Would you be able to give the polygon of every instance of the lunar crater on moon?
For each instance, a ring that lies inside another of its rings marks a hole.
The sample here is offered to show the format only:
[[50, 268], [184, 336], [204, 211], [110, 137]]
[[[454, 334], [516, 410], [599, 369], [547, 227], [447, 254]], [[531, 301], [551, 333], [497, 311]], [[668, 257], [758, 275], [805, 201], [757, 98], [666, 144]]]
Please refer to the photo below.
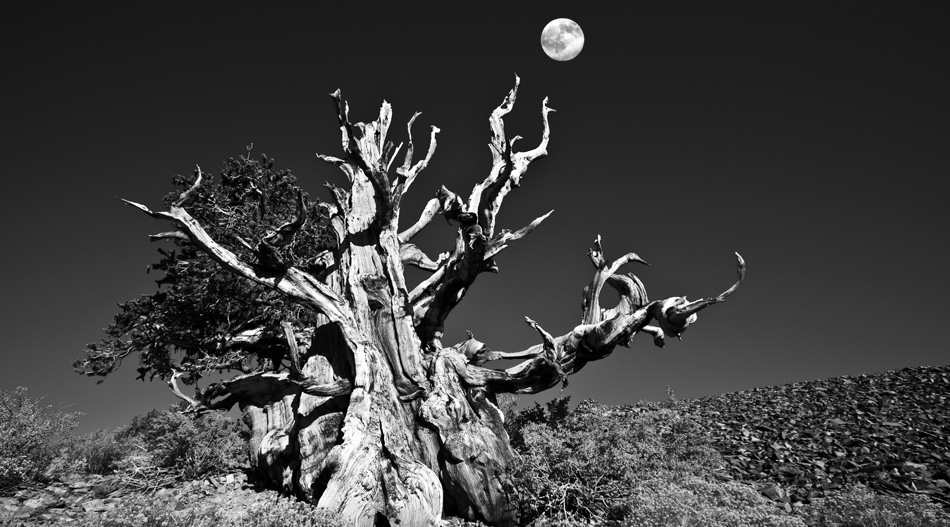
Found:
[[575, 58], [582, 50], [585, 38], [583, 32], [578, 24], [568, 18], [561, 18], [550, 21], [545, 27], [541, 35], [541, 44], [546, 54], [553, 59], [560, 61], [566, 61]]

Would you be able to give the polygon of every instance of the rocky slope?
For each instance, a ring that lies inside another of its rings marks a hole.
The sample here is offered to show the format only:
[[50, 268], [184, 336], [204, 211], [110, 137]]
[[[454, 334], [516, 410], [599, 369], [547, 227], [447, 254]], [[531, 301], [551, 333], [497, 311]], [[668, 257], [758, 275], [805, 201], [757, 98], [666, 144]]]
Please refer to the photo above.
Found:
[[[849, 376], [763, 388], [680, 402], [679, 410], [700, 422], [726, 461], [726, 477], [754, 484], [764, 495], [788, 509], [857, 482], [887, 494], [922, 494], [950, 509], [950, 366], [909, 368], [870, 375]], [[42, 486], [17, 489], [0, 497], [0, 525], [84, 525], [103, 512], [121, 506], [137, 492], [114, 476], [81, 476], [76, 475]], [[242, 472], [191, 482], [149, 493], [149, 499], [161, 501], [183, 514], [213, 508], [239, 514], [254, 503], [276, 499], [276, 493], [254, 491]], [[637, 406], [616, 407], [619, 414], [639, 412]], [[447, 525], [463, 525], [456, 520]]]
[[131, 497], [138, 495], [147, 496], [150, 501], [164, 504], [168, 509], [185, 516], [192, 512], [199, 513], [211, 509], [239, 514], [256, 502], [269, 499], [273, 501], [277, 494], [268, 492], [259, 493], [250, 488], [243, 473], [235, 473], [186, 483], [170, 488], [164, 488], [145, 492], [126, 486], [118, 476], [82, 475], [71, 475], [44, 485], [31, 486], [18, 489], [8, 496], [0, 497], [0, 525], [7, 526], [70, 525], [82, 526], [88, 524], [104, 512], [127, 506]]
[[950, 510], [950, 366], [908, 368], [870, 375], [849, 376], [749, 390], [683, 402], [683, 410], [702, 423], [728, 464], [728, 472], [733, 478], [753, 483], [770, 499], [786, 503], [806, 502], [831, 491], [857, 482], [887, 494], [924, 494]]

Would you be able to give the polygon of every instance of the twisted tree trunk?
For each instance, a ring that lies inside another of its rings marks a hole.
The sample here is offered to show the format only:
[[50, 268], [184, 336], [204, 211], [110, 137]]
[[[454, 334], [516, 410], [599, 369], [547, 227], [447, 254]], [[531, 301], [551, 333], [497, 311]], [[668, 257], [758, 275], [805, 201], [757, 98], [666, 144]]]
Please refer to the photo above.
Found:
[[[287, 371], [249, 373], [210, 387], [193, 398], [181, 393], [172, 375], [170, 387], [196, 409], [243, 407], [252, 432], [253, 461], [259, 473], [281, 488], [341, 514], [354, 525], [435, 525], [445, 512], [502, 526], [517, 522], [517, 513], [502, 481], [512, 452], [495, 399], [498, 393], [535, 393], [555, 386], [589, 362], [608, 356], [618, 344], [627, 346], [636, 332], [645, 331], [661, 346], [664, 335], [677, 336], [696, 319], [695, 312], [724, 299], [737, 285], [719, 296], [694, 302], [678, 297], [650, 303], [642, 284], [634, 275], [615, 275], [622, 264], [643, 261], [633, 252], [607, 265], [599, 238], [591, 255], [596, 274], [584, 294], [583, 322], [561, 337], [554, 337], [530, 320], [542, 343], [521, 352], [497, 352], [473, 338], [448, 347], [442, 344], [444, 322], [481, 272], [498, 272], [493, 260], [507, 245], [531, 232], [548, 214], [517, 231], [496, 230], [495, 218], [506, 195], [520, 183], [531, 162], [545, 155], [549, 134], [547, 99], [542, 105], [543, 137], [535, 149], [516, 153], [505, 132], [503, 118], [514, 106], [518, 85], [517, 77], [515, 86], [491, 116], [493, 164], [489, 175], [473, 189], [467, 201], [442, 186], [413, 226], [399, 232], [400, 200], [435, 153], [438, 128], [432, 127], [426, 158], [413, 164], [412, 117], [404, 163], [389, 175], [398, 148], [386, 140], [392, 109], [384, 102], [376, 122], [351, 124], [339, 92], [332, 94], [339, 114], [344, 157], [319, 156], [345, 172], [350, 188], [332, 188], [334, 203], [327, 206], [339, 247], [321, 255], [322, 272], [313, 274], [281, 262], [274, 248], [289, 242], [306, 219], [301, 205], [297, 219], [255, 245], [244, 243], [257, 260], [249, 263], [211, 237], [184, 209], [190, 190], [168, 212], [154, 212], [143, 205], [128, 202], [154, 217], [172, 220], [180, 231], [171, 234], [188, 240], [230, 271], [282, 292], [319, 314], [317, 326], [302, 328], [285, 324]], [[409, 242], [437, 213], [458, 225], [454, 249], [433, 260]], [[599, 306], [599, 295], [605, 283], [620, 291], [620, 304], [606, 311]], [[433, 272], [410, 291], [403, 277], [406, 264]], [[487, 360], [512, 359], [521, 361], [505, 370], [485, 368]], [[739, 257], [740, 282], [745, 266]]]

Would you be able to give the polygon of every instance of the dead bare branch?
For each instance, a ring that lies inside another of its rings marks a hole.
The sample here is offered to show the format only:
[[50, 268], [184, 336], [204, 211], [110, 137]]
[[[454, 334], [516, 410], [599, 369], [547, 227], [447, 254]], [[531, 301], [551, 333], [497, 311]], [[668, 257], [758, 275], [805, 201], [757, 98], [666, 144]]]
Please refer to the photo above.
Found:
[[736, 252], [738, 280], [731, 287], [718, 296], [689, 302], [685, 297], [674, 297], [666, 300], [662, 303], [657, 305], [654, 316], [658, 319], [660, 326], [667, 335], [679, 338], [689, 325], [697, 321], [697, 313], [711, 305], [725, 301], [727, 297], [735, 292], [745, 279], [746, 265], [744, 259]]
[[177, 380], [182, 374], [182, 373], [172, 369], [172, 375], [168, 378], [167, 384], [172, 391], [176, 396], [190, 405], [191, 407], [196, 408], [200, 406], [199, 402], [193, 398], [189, 397], [182, 392], [177, 384]]
[[547, 213], [535, 219], [528, 225], [518, 230], [513, 232], [503, 229], [502, 232], [492, 238], [488, 243], [484, 257], [486, 259], [491, 258], [506, 248], [508, 242], [517, 240], [522, 238], [531, 232], [555, 211], [552, 210]]
[[415, 224], [398, 235], [399, 242], [404, 243], [408, 242], [410, 240], [427, 225], [431, 222], [432, 218], [441, 210], [440, 200], [437, 198], [431, 198], [419, 218]]
[[589, 256], [596, 269], [595, 274], [591, 282], [584, 290], [583, 305], [583, 316], [582, 320], [584, 324], [592, 324], [602, 321], [604, 316], [599, 301], [603, 286], [621, 266], [631, 262], [635, 262], [650, 265], [635, 253], [628, 253], [607, 266], [607, 261], [604, 254], [601, 238], [599, 234], [595, 240], [595, 248], [589, 251]]
[[275, 276], [261, 276], [249, 265], [238, 258], [234, 253], [217, 243], [186, 210], [180, 207], [173, 207], [167, 212], [154, 212], [144, 205], [127, 200], [122, 200], [155, 218], [171, 220], [188, 235], [192, 243], [225, 268], [257, 283], [277, 290], [310, 306], [329, 317], [334, 322], [343, 323], [347, 320], [342, 299], [333, 291], [306, 273], [296, 268], [289, 268]]
[[202, 182], [203, 176], [200, 166], [196, 165], [197, 177], [195, 183], [189, 188], [180, 195], [179, 199], [175, 202], [175, 206], [181, 207], [188, 199], [195, 190], [200, 186]]
[[304, 377], [301, 371], [301, 365], [299, 347], [298, 349], [297, 339], [292, 326], [288, 321], [282, 321], [281, 326], [288, 345], [290, 357], [290, 376], [292, 380], [299, 381]]
[[306, 223], [307, 217], [303, 194], [303, 190], [298, 190], [297, 201], [297, 210], [296, 217], [293, 221], [285, 223], [279, 227], [273, 232], [263, 237], [261, 241], [266, 244], [277, 248], [284, 247], [292, 243], [296, 234]]
[[190, 241], [189, 237], [185, 234], [179, 231], [169, 231], [150, 235], [149, 234], [150, 241], [159, 241], [169, 239], [177, 239], [183, 241]]
[[415, 245], [411, 243], [404, 243], [400, 245], [400, 258], [404, 266], [411, 265], [423, 270], [434, 271], [439, 267], [440, 263], [449, 256], [445, 253], [441, 255], [437, 261], [432, 260], [420, 249]]

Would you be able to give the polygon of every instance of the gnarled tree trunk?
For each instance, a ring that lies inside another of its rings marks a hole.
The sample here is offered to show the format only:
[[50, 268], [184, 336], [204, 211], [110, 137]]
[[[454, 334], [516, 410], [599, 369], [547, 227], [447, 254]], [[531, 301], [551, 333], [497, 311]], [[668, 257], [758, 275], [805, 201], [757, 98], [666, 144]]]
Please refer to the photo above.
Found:
[[[555, 386], [589, 362], [608, 356], [617, 345], [628, 345], [636, 332], [645, 331], [661, 346], [664, 335], [677, 336], [696, 319], [695, 312], [732, 294], [739, 282], [720, 296], [692, 302], [680, 297], [651, 302], [636, 276], [615, 274], [622, 264], [643, 261], [632, 252], [607, 265], [599, 238], [590, 254], [596, 273], [585, 293], [581, 325], [556, 338], [531, 321], [542, 342], [526, 351], [497, 352], [473, 338], [448, 347], [442, 343], [444, 322], [480, 273], [498, 271], [493, 260], [507, 245], [531, 232], [548, 214], [517, 231], [496, 230], [495, 218], [507, 193], [518, 186], [532, 161], [545, 155], [549, 133], [547, 100], [542, 104], [543, 136], [536, 148], [517, 153], [505, 132], [503, 117], [514, 107], [518, 81], [490, 118], [493, 161], [489, 175], [464, 199], [442, 186], [414, 224], [400, 232], [400, 200], [435, 153], [437, 128], [432, 128], [427, 156], [413, 165], [412, 117], [404, 162], [389, 176], [398, 148], [386, 140], [392, 109], [384, 102], [376, 122], [351, 124], [339, 92], [334, 93], [342, 134], [343, 157], [319, 156], [346, 173], [349, 188], [332, 188], [334, 203], [327, 206], [338, 247], [321, 255], [322, 272], [314, 274], [280, 262], [273, 248], [290, 242], [305, 219], [302, 205], [296, 220], [255, 245], [246, 244], [258, 261], [248, 263], [207, 233], [185, 208], [190, 190], [166, 212], [154, 212], [143, 205], [128, 202], [155, 217], [174, 221], [179, 233], [231, 272], [280, 291], [320, 315], [314, 328], [285, 325], [287, 371], [249, 373], [209, 387], [194, 398], [182, 394], [172, 375], [169, 386], [196, 409], [242, 407], [253, 432], [251, 444], [258, 473], [283, 489], [341, 514], [355, 525], [435, 525], [445, 512], [501, 526], [517, 522], [517, 513], [502, 481], [512, 453], [495, 397], [500, 393], [535, 393]], [[454, 249], [433, 261], [410, 241], [437, 213], [458, 225]], [[433, 273], [410, 291], [404, 279], [404, 266], [413, 265]], [[601, 309], [598, 298], [605, 283], [617, 289], [622, 298], [615, 308]], [[514, 366], [502, 370], [483, 367], [488, 360], [519, 360]], [[253, 341], [254, 331], [238, 337]], [[745, 268], [739, 257], [740, 283]]]

